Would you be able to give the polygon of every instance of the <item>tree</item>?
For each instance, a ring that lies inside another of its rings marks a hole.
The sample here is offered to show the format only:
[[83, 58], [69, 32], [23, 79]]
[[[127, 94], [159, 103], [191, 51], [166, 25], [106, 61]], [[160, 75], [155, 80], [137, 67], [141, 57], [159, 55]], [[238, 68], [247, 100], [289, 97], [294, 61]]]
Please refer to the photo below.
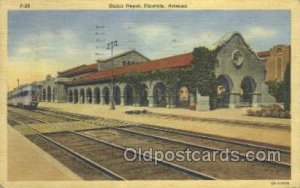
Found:
[[217, 80], [215, 74], [215, 65], [217, 61], [215, 52], [213, 52], [208, 49], [204, 47], [198, 47], [200, 48], [195, 48], [193, 52], [194, 57], [192, 61], [192, 65], [191, 68], [193, 73], [191, 75], [195, 81], [199, 92], [202, 96], [214, 96], [216, 93]]
[[271, 81], [267, 81], [266, 84], [268, 85], [269, 89], [269, 94], [273, 96], [274, 98], [275, 96], [276, 102], [283, 102], [284, 94], [284, 82], [282, 81], [273, 80]]
[[291, 67], [290, 63], [289, 63], [286, 68], [286, 70], [284, 76], [283, 86], [284, 90], [283, 95], [284, 93], [284, 109], [286, 110], [290, 110], [291, 96], [291, 87], [290, 83], [291, 75]]
[[215, 109], [217, 105], [217, 92], [216, 94], [217, 81], [215, 73], [215, 66], [217, 62], [216, 55], [215, 51], [211, 51], [208, 49], [204, 47], [198, 47], [200, 48], [195, 48], [193, 52], [194, 57], [192, 63], [191, 69], [193, 73], [189, 76], [191, 76], [194, 78], [190, 80], [195, 80], [196, 87], [201, 95], [204, 96], [209, 96], [210, 101], [210, 109]]

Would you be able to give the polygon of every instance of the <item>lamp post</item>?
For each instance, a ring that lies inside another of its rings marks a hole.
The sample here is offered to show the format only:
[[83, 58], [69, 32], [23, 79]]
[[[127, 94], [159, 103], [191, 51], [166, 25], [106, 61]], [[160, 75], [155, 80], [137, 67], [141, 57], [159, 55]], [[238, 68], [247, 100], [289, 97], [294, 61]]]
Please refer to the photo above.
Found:
[[117, 39], [116, 41], [112, 41], [108, 43], [107, 48], [107, 49], [111, 49], [111, 58], [112, 56], [111, 63], [111, 74], [112, 72], [111, 81], [112, 94], [111, 97], [111, 105], [110, 109], [113, 110], [115, 110], [114, 92], [114, 74], [113, 76], [114, 72], [113, 71], [114, 67], [113, 52], [114, 47], [117, 46], [118, 46]]

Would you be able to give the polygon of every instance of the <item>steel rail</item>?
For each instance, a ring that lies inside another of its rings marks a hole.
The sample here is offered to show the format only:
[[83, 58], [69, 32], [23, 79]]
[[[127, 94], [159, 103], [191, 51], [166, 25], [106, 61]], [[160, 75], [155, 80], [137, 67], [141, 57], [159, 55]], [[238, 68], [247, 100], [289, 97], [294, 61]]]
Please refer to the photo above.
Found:
[[48, 112], [39, 110], [35, 110], [35, 112], [43, 113], [44, 114], [56, 116], [68, 119], [76, 121], [80, 121], [82, 119], [75, 118], [68, 116], [63, 115], [55, 113]]
[[[180, 141], [164, 137], [157, 136], [149, 134], [143, 133], [138, 132], [130, 130], [126, 130], [121, 128], [115, 127], [117, 128], [112, 127], [108, 127], [106, 128], [116, 129], [118, 130], [127, 132], [135, 134], [139, 134], [143, 136], [146, 136], [158, 139], [162, 139], [167, 141], [172, 142], [188, 145], [195, 147], [209, 149], [207, 150], [219, 151], [223, 151], [222, 149], [209, 147], [208, 146], [198, 145], [191, 143]], [[289, 163], [273, 161], [261, 161], [256, 158], [255, 157], [255, 161], [261, 162], [265, 162], [273, 164], [281, 165], [286, 167], [290, 167], [291, 166]], [[48, 123], [48, 122], [34, 118], [21, 114], [19, 114], [25, 117], [31, 118], [31, 119], [39, 121], [44, 121], [42, 122]], [[244, 158], [248, 157], [245, 155], [240, 153], [239, 156]], [[274, 150], [277, 151], [279, 150], [275, 148]], [[229, 154], [232, 154], [232, 152], [229, 152]], [[16, 113], [16, 114], [20, 115], [17, 113]], [[272, 147], [271, 150], [273, 150]], [[286, 152], [288, 151], [283, 151]], [[122, 122], [121, 120], [120, 122]], [[140, 123], [139, 125], [141, 125]], [[143, 125], [142, 127], [144, 127]]]
[[42, 123], [49, 123], [49, 122], [42, 120], [38, 118], [34, 118], [30, 116], [26, 115], [16, 112], [15, 112], [12, 110], [8, 109], [9, 112], [10, 110], [10, 112], [20, 116], [22, 116], [33, 120], [38, 121]]
[[[280, 149], [272, 147], [255, 144], [245, 142], [229, 140], [229, 139], [218, 138], [210, 136], [200, 135], [196, 134], [192, 134], [179, 131], [174, 130], [166, 129], [159, 128], [146, 126], [142, 124], [138, 124], [138, 126], [143, 128], [150, 129], [167, 132], [172, 133], [174, 133], [189, 136], [202, 138], [214, 140], [224, 142], [235, 144], [239, 145], [252, 147], [262, 149], [275, 150], [284, 153], [290, 154], [290, 151], [288, 150]], [[130, 123], [125, 121], [121, 121], [119, 122], [124, 122], [130, 124], [132, 123]], [[56, 115], [54, 111], [51, 112], [54, 112], [53, 115]], [[39, 112], [43, 113], [43, 111], [39, 111]], [[76, 119], [74, 120], [79, 120], [77, 119]], [[93, 129], [98, 129], [96, 128], [95, 128]]]
[[143, 125], [136, 126], [141, 128], [153, 130], [166, 132], [171, 133], [188, 136], [199, 138], [201, 138], [213, 140], [221, 142], [224, 142], [238, 145], [252, 147], [260, 149], [264, 149], [271, 150], [279, 151], [283, 153], [290, 154], [290, 151], [273, 147], [266, 146], [262, 145], [254, 144], [247, 142], [235, 141], [227, 139], [210, 136], [202, 135], [194, 133], [190, 133], [177, 130], [173, 130], [166, 128], [151, 127]]
[[[80, 121], [81, 124], [85, 124], [87, 125], [94, 124], [98, 124], [96, 123], [100, 120], [105, 120], [117, 123], [122, 123], [131, 124], [125, 121], [122, 121], [110, 119], [102, 118], [92, 117], [96, 119], [92, 119], [98, 121], [96, 122], [85, 122], [80, 119], [74, 118], [67, 116], [59, 114], [58, 114], [53, 111], [50, 113], [42, 111], [37, 110], [39, 111], [36, 112], [41, 113], [42, 113], [55, 116], [61, 117], [74, 120], [75, 121]], [[107, 127], [96, 128], [92, 128], [84, 129], [84, 131], [88, 130], [92, 130], [101, 129], [109, 128], [111, 126], [105, 126]], [[115, 126], [118, 127], [126, 127], [124, 126]], [[132, 125], [130, 125], [125, 126], [128, 127]]]
[[[212, 151], [220, 151], [218, 152], [226, 151], [218, 148], [210, 147], [202, 145], [199, 145], [187, 142], [177, 140], [169, 138], [158, 136], [153, 135], [145, 133], [138, 132], [136, 131], [123, 129], [121, 128], [116, 128], [112, 127], [109, 129], [113, 129], [129, 133], [139, 135], [148, 137], [157, 139], [164, 140], [169, 142], [181, 144], [198, 148], [205, 149]], [[254, 161], [268, 163], [274, 165], [278, 165], [289, 168], [292, 166], [288, 163], [275, 161], [261, 161], [256, 158], [254, 158]], [[248, 157], [244, 154], [238, 153], [240, 154], [235, 154], [245, 159]], [[229, 153], [230, 155], [234, 154], [230, 151], [226, 153]]]
[[17, 120], [13, 120], [16, 122], [22, 125], [27, 127], [37, 134], [39, 136], [58, 147], [72, 155], [81, 160], [92, 167], [103, 173], [116, 180], [126, 180], [125, 178], [101, 165], [80, 154], [65, 146], [44, 135], [35, 129], [28, 125]]
[[[140, 123], [133, 122], [121, 120], [110, 118], [105, 118], [96, 116], [84, 115], [79, 114], [75, 113], [67, 112], [63, 111], [61, 112], [76, 116], [81, 117], [85, 117], [85, 118], [87, 117], [92, 118], [96, 120], [105, 120], [114, 122], [119, 123], [123, 123], [133, 125], [140, 125]], [[53, 112], [53, 114], [59, 113], [61, 111], [58, 111], [42, 108], [43, 110]]]
[[69, 112], [62, 111], [58, 111], [54, 110], [45, 108], [39, 108], [39, 111], [43, 111], [42, 110], [49, 112], [57, 113], [58, 112], [58, 113], [61, 112], [76, 116], [85, 118], [89, 117], [90, 118], [99, 118], [99, 117], [87, 115], [80, 114]]
[[148, 114], [144, 114], [142, 115], [157, 117], [174, 118], [183, 120], [186, 119], [190, 121], [204, 121], [217, 123], [221, 123], [230, 124], [236, 126], [246, 126], [251, 127], [255, 126], [261, 128], [266, 128], [279, 129], [283, 131], [286, 131], [291, 132], [290, 127], [286, 126], [282, 124], [276, 123], [268, 123], [252, 121], [238, 120], [221, 119], [213, 118], [199, 117], [187, 116], [170, 114], [158, 113], [149, 112]]
[[[223, 142], [240, 145], [245, 146], [252, 147], [260, 149], [264, 149], [271, 150], [279, 151], [282, 153], [290, 154], [290, 151], [273, 147], [260, 145], [256, 144], [249, 143], [245, 142], [229, 140], [230, 139], [218, 138], [210, 136], [195, 134], [193, 134], [185, 132], [173, 130], [160, 128], [154, 127], [151, 126], [151, 127], [143, 125], [144, 124], [140, 124], [137, 126], [147, 129], [151, 129], [159, 131], [161, 131], [178, 134], [182, 135], [195, 137], [208, 139], [218, 141]], [[50, 114], [57, 115], [54, 113], [48, 113]], [[42, 111], [40, 111], [38, 112], [44, 113], [46, 113]], [[80, 119], [76, 119], [74, 120], [78, 120]], [[122, 122], [124, 122], [123, 121], [119, 121]], [[125, 122], [127, 123], [128, 122], [124, 121]], [[52, 112], [54, 112], [53, 110]]]
[[[150, 155], [145, 155], [135, 151], [130, 150], [127, 152], [130, 152], [135, 155], [139, 155], [139, 156], [148, 158], [164, 165], [171, 167], [176, 170], [178, 170], [182, 172], [197, 178], [207, 180], [216, 180], [217, 178], [200, 172], [193, 170], [187, 168], [180, 165], [175, 164], [164, 160], [158, 159]], [[85, 134], [73, 131], [70, 131], [71, 133], [87, 138], [100, 143], [105, 144], [112, 147], [116, 148], [123, 151], [127, 151], [125, 150], [128, 149], [122, 146], [107, 142], [103, 140], [98, 139]]]

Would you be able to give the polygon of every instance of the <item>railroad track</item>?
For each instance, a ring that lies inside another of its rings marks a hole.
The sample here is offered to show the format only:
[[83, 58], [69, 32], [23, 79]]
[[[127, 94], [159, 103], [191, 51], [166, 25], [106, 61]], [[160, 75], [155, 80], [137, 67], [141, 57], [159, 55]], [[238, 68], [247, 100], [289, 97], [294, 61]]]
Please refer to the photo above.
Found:
[[[244, 141], [218, 137], [209, 135], [205, 135], [198, 133], [190, 132], [186, 131], [167, 128], [163, 127], [144, 125], [125, 127], [128, 128], [124, 131], [129, 131], [145, 134], [151, 136], [155, 135], [167, 140], [178, 140], [183, 142], [181, 143], [187, 143], [193, 145], [197, 145], [201, 144], [203, 146], [207, 146], [211, 148], [216, 148], [216, 150], [220, 150], [226, 148], [244, 153], [248, 151], [252, 151], [256, 152], [261, 151], [269, 151], [280, 152], [280, 161], [279, 165], [290, 166], [290, 149], [285, 147], [274, 146], [264, 145], [265, 144], [252, 143], [248, 141]], [[245, 157], [244, 155], [240, 157]]]
[[[26, 137], [35, 143], [40, 146], [42, 146], [42, 148], [53, 156], [54, 154], [59, 161], [63, 161], [66, 166], [70, 167], [76, 167], [73, 165], [77, 165], [80, 164], [81, 169], [76, 172], [85, 172], [77, 174], [80, 175], [85, 179], [92, 179], [96, 177], [96, 179], [117, 179], [115, 180], [124, 179], [121, 177], [119, 177], [112, 172], [105, 168], [99, 165], [93, 161], [87, 158], [73, 150], [54, 140], [48, 137], [36, 130], [30, 126], [24, 123], [14, 119], [11, 120], [14, 121], [20, 125], [21, 125], [32, 131], [35, 134], [31, 134], [33, 135]], [[91, 174], [93, 171], [93, 176], [91, 177], [83, 175], [85, 174]], [[72, 159], [70, 160], [64, 160], [66, 159]], [[76, 160], [76, 162], [73, 161]]]
[[109, 123], [120, 124], [123, 126], [130, 125], [139, 125], [139, 123], [136, 123], [123, 120], [122, 121], [114, 119], [105, 118], [94, 116], [85, 115], [68, 112], [59, 111], [53, 110], [46, 108], [40, 108], [38, 111], [38, 112], [45, 113], [53, 115], [68, 117], [74, 117], [80, 120], [88, 120], [86, 119], [101, 121]]
[[[251, 121], [237, 120], [219, 119], [213, 118], [195, 117], [182, 115], [166, 114], [160, 113], [148, 112], [145, 114], [140, 114], [140, 116], [144, 116], [157, 117], [168, 119], [176, 119], [192, 121], [209, 122], [211, 122], [217, 124], [228, 124], [236, 126], [244, 127], [245, 126], [261, 128], [266, 128], [279, 129], [283, 131], [289, 131], [290, 133], [290, 126], [282, 124], [277, 123], [263, 122]], [[63, 112], [47, 108], [39, 108], [38, 110], [34, 110], [37, 112], [50, 115], [55, 115], [72, 120], [83, 120], [90, 119], [107, 120], [107, 118], [102, 118], [94, 116], [85, 115], [68, 112]], [[122, 121], [111, 119], [110, 121], [118, 122]]]
[[[203, 173], [208, 174], [219, 179], [290, 179], [290, 164], [274, 162], [249, 161], [243, 160], [241, 155], [240, 161], [223, 161], [219, 159], [218, 153], [215, 161], [177, 161], [172, 161], [174, 163], [196, 171], [200, 171]], [[168, 139], [161, 137], [128, 130], [135, 127], [127, 128], [117, 128], [111, 127], [106, 130], [102, 129], [101, 130], [79, 131], [82, 133], [91, 137], [100, 138], [110, 143], [122, 145], [123, 147], [139, 149], [145, 151], [149, 151], [150, 149], [157, 151], [162, 151], [166, 153], [170, 151], [184, 151], [188, 148], [192, 151], [208, 152], [218, 151], [218, 149], [192, 144], [178, 140], [172, 139]]]
[[[110, 126], [127, 126], [138, 125], [137, 123], [127, 122], [128, 121], [123, 121], [112, 119], [97, 117], [93, 116], [89, 116], [77, 114], [66, 112], [55, 111], [49, 110], [35, 110], [34, 115], [33, 115], [31, 111], [29, 112], [25, 110], [22, 110], [16, 109], [17, 111], [13, 108], [9, 110], [9, 115], [14, 114], [18, 116], [20, 118], [26, 118], [30, 120], [35, 121], [38, 123], [45, 123], [49, 125], [53, 124], [54, 123], [63, 123], [65, 122], [60, 120], [67, 120], [68, 124], [68, 125], [72, 125], [72, 122], [78, 122], [82, 125], [86, 125], [88, 127], [93, 124], [94, 126], [91, 127], [97, 127], [98, 130], [99, 126], [103, 127]], [[46, 116], [48, 115], [51, 117], [56, 117], [61, 121], [49, 121], [47, 117]], [[43, 114], [42, 118], [40, 117], [36, 117], [36, 114]], [[84, 129], [88, 129], [90, 128], [86, 128]], [[89, 129], [93, 129], [95, 128], [91, 128]]]
[[166, 119], [175, 119], [187, 121], [210, 122], [217, 124], [228, 124], [234, 126], [246, 127], [244, 126], [250, 127], [274, 129], [283, 130], [281, 131], [286, 131], [290, 132], [291, 130], [290, 126], [282, 124], [277, 123], [263, 122], [252, 121], [238, 120], [221, 119], [217, 118], [194, 117], [190, 116], [181, 115], [169, 114], [149, 112], [148, 112], [147, 113], [138, 115], [141, 116], [156, 117]]
[[16, 112], [12, 110], [9, 110], [9, 115], [13, 114], [16, 118], [17, 116], [17, 119], [20, 119], [27, 122], [28, 123], [27, 121], [30, 121], [32, 123], [49, 123], [46, 121], [36, 117], [34, 118], [31, 116]]
[[[34, 132], [35, 134], [28, 137], [31, 140], [40, 146], [45, 146], [45, 143], [41, 143], [41, 137], [43, 142], [45, 141], [50, 143], [69, 155], [95, 169], [102, 175], [109, 179], [120, 180], [138, 180], [166, 179], [170, 180], [189, 179], [201, 179], [210, 180], [215, 178], [199, 172], [168, 162], [161, 160], [156, 160], [160, 163], [155, 166], [154, 161], [150, 162], [138, 161], [133, 163], [125, 160], [123, 153], [126, 149], [124, 147], [87, 136], [81, 133], [69, 131], [58, 133], [43, 134], [24, 123], [14, 120], [21, 125], [25, 126]], [[143, 156], [139, 153], [131, 153], [133, 154], [151, 158], [151, 156]], [[91, 177], [86, 177], [86, 179], [91, 179]], [[103, 180], [103, 177], [99, 178]]]
[[66, 112], [54, 110], [48, 108], [42, 107], [43, 108], [38, 108], [38, 109], [34, 111], [47, 114], [51, 114], [60, 115], [66, 117], [76, 118], [78, 120], [95, 119], [99, 119], [99, 117], [92, 116], [88, 115], [78, 114], [76, 113]]
[[29, 118], [28, 117], [17, 114], [18, 113], [9, 112], [8, 115], [8, 123], [12, 126], [19, 125], [19, 124], [12, 120], [10, 119], [14, 118], [12, 119], [17, 119], [22, 122], [29, 124], [30, 124], [40, 123], [40, 121]]
[[[122, 124], [123, 126], [106, 127], [86, 129], [78, 131], [67, 131], [47, 134], [47, 137], [59, 143], [68, 143], [67, 147], [79, 153], [84, 152], [91, 157], [93, 161], [105, 163], [107, 168], [111, 168], [114, 162], [107, 162], [96, 157], [102, 154], [96, 154], [97, 149], [95, 145], [103, 144], [111, 147], [120, 152], [126, 148], [130, 147], [135, 148], [140, 147], [144, 149], [151, 148], [161, 149], [165, 151], [169, 149], [176, 150], [184, 150], [191, 147], [193, 150], [220, 151], [227, 147], [231, 150], [236, 150], [241, 151], [240, 157], [245, 158], [244, 152], [251, 150], [255, 151], [264, 150], [280, 151], [283, 155], [283, 161], [279, 162], [264, 161], [262, 162], [256, 159], [252, 162], [225, 162], [221, 163], [220, 161], [208, 163], [186, 162], [172, 162], [170, 166], [167, 161], [161, 161], [159, 166], [181, 172], [174, 176], [167, 169], [159, 170], [147, 170], [149, 174], [139, 178], [144, 179], [148, 177], [155, 178], [159, 178], [150, 173], [153, 171], [157, 174], [167, 171], [166, 176], [159, 175], [163, 179], [173, 178], [184, 179], [193, 179], [195, 178], [204, 179], [290, 179], [290, 151], [286, 148], [282, 148], [237, 140], [217, 137], [210, 135], [204, 135], [192, 132], [141, 124], [127, 122], [90, 116], [88, 117], [92, 119], [104, 123]], [[71, 118], [73, 123], [81, 120], [86, 120], [87, 117], [67, 112], [60, 112], [53, 110], [46, 111], [42, 110], [41, 112], [37, 111], [36, 113], [64, 118]], [[118, 170], [119, 164], [114, 169], [118, 174], [126, 179], [137, 179], [134, 171], [126, 177], [126, 173], [122, 174], [122, 169]], [[85, 144], [77, 144], [83, 139]], [[115, 161], [120, 162], [120, 157]], [[39, 146], [40, 141], [36, 141]], [[239, 169], [239, 171], [234, 171], [234, 169]], [[69, 136], [73, 138], [68, 140]], [[254, 168], [256, 171], [251, 172]], [[98, 144], [90, 144], [93, 142]], [[127, 165], [123, 165], [125, 169]], [[77, 139], [80, 141], [73, 141]], [[147, 156], [148, 158], [154, 156]]]
[[[128, 125], [128, 127], [133, 127], [138, 128], [151, 130], [157, 132], [155, 133], [162, 132], [165, 136], [167, 132], [168, 133], [171, 133], [177, 135], [181, 135], [194, 138], [203, 139], [199, 141], [203, 142], [204, 138], [206, 140], [210, 140], [215, 141], [219, 143], [223, 143], [237, 145], [245, 147], [249, 147], [251, 149], [256, 148], [262, 150], [268, 150], [279, 151], [282, 153], [286, 154], [290, 154], [290, 149], [288, 148], [284, 148], [282, 149], [277, 146], [264, 145], [260, 143], [255, 143], [247, 141], [238, 140], [226, 138], [223, 138], [211, 135], [208, 135], [192, 132], [170, 128], [148, 125], [150, 124], [144, 125], [139, 123], [135, 123], [124, 121], [115, 120], [111, 119], [95, 117], [94, 116], [90, 116], [88, 117], [100, 120], [103, 120], [111, 122], [119, 123], [123, 125]], [[46, 110], [52, 112], [49, 114], [54, 115], [59, 115], [63, 114], [69, 116], [73, 115], [76, 116], [80, 117], [81, 115], [79, 114], [72, 113], [66, 112], [60, 112], [52, 110]], [[90, 129], [88, 130], [99, 129], [97, 128], [92, 128], [94, 129]], [[82, 115], [85, 118], [86, 118], [86, 115]], [[241, 148], [236, 148], [239, 149]]]
[[34, 111], [30, 111], [22, 109], [10, 107], [8, 109], [9, 114], [10, 113], [16, 114], [16, 115], [25, 117], [25, 118], [40, 122], [41, 123], [53, 123], [71, 121], [77, 121], [77, 119], [69, 117], [64, 116], [60, 116], [53, 114], [47, 114], [39, 112]]
[[[160, 127], [155, 126], [138, 124], [134, 124], [127, 122], [116, 120], [103, 118], [99, 118], [91, 116], [89, 118], [96, 119], [100, 121], [104, 121], [107, 123], [111, 123], [122, 124], [122, 126], [126, 126], [127, 128], [134, 129], [141, 133], [146, 133], [145, 135], [150, 132], [150, 136], [152, 132], [152, 134], [164, 136], [165, 139], [171, 138], [180, 139], [184, 141], [189, 141], [187, 142], [194, 141], [189, 144], [203, 143], [207, 146], [216, 147], [215, 150], [222, 150], [218, 148], [225, 148], [225, 147], [236, 150], [246, 152], [247, 150], [258, 151], [258, 150], [263, 151], [279, 151], [281, 154], [281, 158], [283, 162], [278, 162], [278, 163], [286, 166], [290, 166], [289, 161], [290, 163], [290, 151], [287, 149], [281, 149], [277, 147], [267, 146], [259, 144], [251, 143], [243, 141], [238, 141], [231, 139], [221, 138], [214, 136], [202, 135], [198, 133], [191, 133], [186, 131], [171, 129]], [[56, 116], [65, 118], [69, 118], [72, 120], [78, 121], [81, 119], [71, 117], [71, 115], [74, 115], [78, 117], [82, 115], [66, 112], [60, 112], [49, 110], [49, 112], [39, 111], [38, 112], [51, 115], [52, 116]], [[88, 130], [96, 130], [99, 128], [93, 128], [91, 129], [85, 129]], [[241, 157], [246, 157], [241, 154]], [[84, 114], [83, 116], [85, 118], [87, 118]], [[32, 119], [36, 119], [34, 118], [28, 117]], [[206, 148], [210, 150], [210, 147]], [[120, 127], [119, 125], [115, 127]], [[42, 121], [38, 119], [37, 119], [37, 120]]]
[[[172, 134], [185, 136], [191, 140], [195, 138], [211, 140], [213, 141], [220, 142], [228, 144], [232, 144], [237, 145], [254, 148], [271, 150], [280, 151], [281, 153], [290, 154], [290, 148], [284, 147], [277, 147], [259, 143], [255, 143], [247, 141], [243, 141], [234, 139], [231, 139], [204, 134], [198, 133], [182, 130], [171, 128], [164, 127], [158, 126], [140, 125], [136, 128], [146, 129], [154, 131], [163, 132], [165, 136], [167, 132]], [[200, 140], [201, 142], [204, 140]]]
[[[188, 121], [201, 122], [209, 122], [214, 123], [214, 125], [222, 124], [226, 124], [234, 126], [245, 127], [253, 127], [267, 129], [273, 129], [290, 132], [290, 126], [282, 124], [277, 123], [263, 122], [252, 121], [236, 120], [220, 119], [212, 118], [196, 117], [180, 115], [168, 114], [158, 113], [148, 112], [145, 114], [141, 114], [138, 116], [160, 117], [158, 118], [169, 119], [176, 119]], [[41, 110], [50, 112], [56, 114], [65, 114], [65, 115], [77, 117], [81, 118], [89, 118], [100, 119], [99, 117], [83, 115], [67, 112], [61, 112], [54, 110], [46, 108], [42, 108]], [[117, 120], [116, 120], [112, 120], [110, 121], [121, 122]], [[107, 118], [103, 118], [103, 120], [107, 120]], [[126, 121], [121, 121], [124, 122]]]
[[[287, 162], [290, 162], [290, 158], [289, 151], [275, 148], [272, 148], [261, 146], [256, 145], [257, 150], [252, 148], [247, 144], [246, 143], [247, 147], [238, 147], [233, 144], [229, 145], [225, 143], [225, 144], [219, 142], [215, 143], [208, 143], [207, 141], [205, 145], [201, 144], [197, 144], [199, 143], [203, 143], [203, 139], [197, 142], [193, 141], [190, 141], [193, 139], [183, 138], [179, 138], [173, 135], [168, 135], [158, 134], [157, 131], [147, 131], [146, 131], [142, 129], [146, 127], [139, 128], [141, 127], [137, 127], [133, 126], [135, 127], [129, 127], [125, 128], [115, 127], [110, 129], [115, 129], [121, 131], [127, 132], [127, 133], [139, 135], [148, 137], [162, 140], [173, 143], [177, 143], [185, 145], [189, 147], [193, 147], [197, 148], [204, 149], [211, 151], [220, 151], [218, 152], [224, 151], [224, 148], [230, 148], [230, 150], [233, 150], [241, 152], [239, 156], [245, 160], [246, 156], [244, 152], [250, 151], [250, 150], [255, 152], [262, 151], [272, 151], [287, 152], [288, 156], [284, 157], [285, 162], [269, 161], [261, 161], [256, 158], [255, 157], [255, 161], [259, 162], [268, 163], [275, 165], [281, 166], [285, 167], [290, 168], [290, 164]], [[232, 152], [228, 150], [228, 154], [232, 155]], [[157, 133], [153, 135], [153, 132]], [[243, 143], [238, 143], [241, 144]]]

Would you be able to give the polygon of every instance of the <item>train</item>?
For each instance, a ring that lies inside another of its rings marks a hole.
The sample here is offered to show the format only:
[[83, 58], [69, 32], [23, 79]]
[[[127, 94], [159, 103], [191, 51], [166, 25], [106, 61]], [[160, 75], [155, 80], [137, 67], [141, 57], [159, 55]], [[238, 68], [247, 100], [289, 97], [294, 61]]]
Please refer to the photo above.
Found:
[[22, 108], [35, 109], [37, 108], [39, 102], [38, 99], [38, 89], [36, 85], [30, 84], [28, 85], [20, 86], [12, 91], [8, 92], [8, 97], [7, 102], [9, 106], [22, 107]]

